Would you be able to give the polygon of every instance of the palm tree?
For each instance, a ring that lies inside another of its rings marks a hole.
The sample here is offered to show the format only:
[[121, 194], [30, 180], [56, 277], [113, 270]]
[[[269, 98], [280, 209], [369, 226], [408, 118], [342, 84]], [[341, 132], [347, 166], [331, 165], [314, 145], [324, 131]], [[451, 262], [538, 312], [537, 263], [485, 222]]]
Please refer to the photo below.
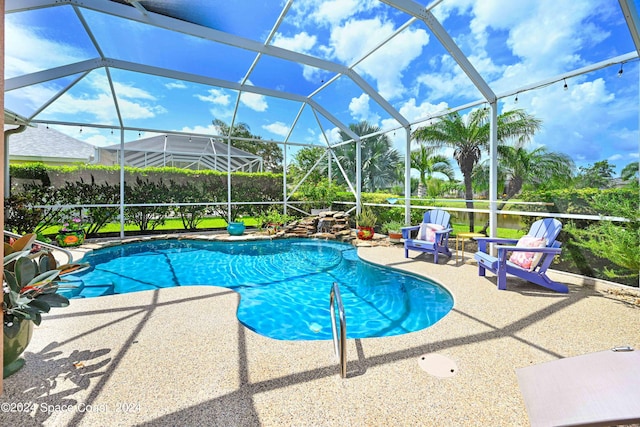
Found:
[[[379, 134], [362, 139], [361, 152], [361, 166], [362, 190], [371, 192], [383, 188], [387, 188], [395, 182], [395, 174], [396, 166], [401, 160], [401, 156], [392, 146], [392, 142], [386, 134]], [[334, 151], [351, 182], [355, 182], [356, 164], [356, 143], [349, 143], [335, 148]], [[380, 132], [380, 128], [365, 121], [355, 124], [349, 124], [350, 129], [359, 136], [372, 134]], [[349, 135], [341, 131], [340, 136], [342, 141], [347, 141], [352, 139]], [[341, 177], [337, 181], [342, 182], [345, 180]]]
[[[575, 170], [574, 161], [566, 154], [548, 151], [544, 146], [528, 151], [520, 141], [514, 145], [502, 145], [497, 147], [498, 153], [498, 174], [499, 186], [502, 190], [502, 203], [498, 206], [498, 210], [502, 210], [505, 206], [507, 201], [520, 192], [524, 185], [530, 185], [536, 188], [550, 181], [562, 181], [570, 183]], [[478, 177], [481, 182], [488, 183], [489, 163], [487, 159], [474, 172], [474, 177]], [[485, 234], [489, 224], [488, 220], [480, 232]]]
[[[426, 142], [435, 147], [450, 147], [454, 149], [454, 158], [457, 162], [463, 176], [466, 204], [467, 209], [473, 209], [472, 173], [479, 161], [483, 150], [488, 150], [490, 135], [490, 118], [488, 109], [479, 109], [473, 111], [464, 118], [457, 112], [447, 115], [431, 125], [419, 128], [412, 134], [416, 140]], [[513, 110], [501, 114], [497, 119], [497, 126], [498, 142], [505, 142], [510, 139], [514, 139], [523, 143], [529, 140], [541, 125], [541, 121], [528, 114], [523, 110]], [[474, 232], [474, 213], [470, 210], [470, 231]]]
[[418, 149], [412, 150], [410, 159], [411, 161], [411, 168], [415, 169], [419, 172], [420, 182], [418, 190], [418, 197], [423, 197], [425, 194], [425, 190], [428, 186], [427, 180], [431, 180], [434, 173], [439, 173], [446, 176], [450, 181], [454, 179], [454, 173], [448, 158], [442, 155], [435, 154], [436, 148], [422, 145]]

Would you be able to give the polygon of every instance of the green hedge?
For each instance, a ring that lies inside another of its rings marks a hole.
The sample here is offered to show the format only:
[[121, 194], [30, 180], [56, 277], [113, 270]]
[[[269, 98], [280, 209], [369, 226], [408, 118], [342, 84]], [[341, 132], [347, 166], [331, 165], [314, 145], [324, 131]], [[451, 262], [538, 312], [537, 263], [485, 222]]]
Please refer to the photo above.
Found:
[[[115, 219], [119, 211], [117, 207], [98, 207], [65, 211], [57, 208], [43, 209], [26, 208], [28, 204], [43, 205], [118, 204], [120, 195], [120, 166], [97, 166], [89, 165], [67, 166], [46, 166], [42, 164], [21, 165], [12, 165], [10, 171], [12, 178], [21, 178], [35, 181], [25, 183], [20, 191], [13, 190], [11, 196], [5, 204], [5, 221], [7, 229], [20, 233], [35, 231], [63, 222], [71, 217], [80, 216], [88, 223], [87, 233], [94, 236], [104, 224]], [[154, 204], [154, 206], [129, 207], [125, 209], [126, 223], [136, 225], [141, 231], [155, 230], [171, 212], [180, 217], [185, 229], [194, 230], [206, 214], [216, 214], [226, 218], [229, 212], [227, 203], [228, 181], [226, 173], [215, 171], [197, 171], [174, 168], [126, 168], [125, 169], [125, 204]], [[282, 174], [266, 173], [231, 173], [232, 187], [231, 202], [280, 202], [282, 198]], [[271, 204], [259, 205], [240, 205], [232, 207], [232, 219], [243, 215], [257, 215], [269, 209]], [[181, 207], [159, 206], [167, 203], [210, 203], [210, 206], [185, 206]]]

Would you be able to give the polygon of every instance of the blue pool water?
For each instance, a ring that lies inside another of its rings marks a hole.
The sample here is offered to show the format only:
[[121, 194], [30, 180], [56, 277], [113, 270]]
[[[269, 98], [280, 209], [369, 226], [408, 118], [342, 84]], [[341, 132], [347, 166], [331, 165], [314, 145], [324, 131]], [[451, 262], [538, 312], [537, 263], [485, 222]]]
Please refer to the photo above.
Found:
[[285, 340], [323, 340], [332, 338], [329, 305], [329, 294], [333, 283], [338, 281], [344, 305], [349, 338], [393, 336], [423, 329], [437, 322], [453, 308], [453, 298], [445, 289], [427, 280], [391, 269], [378, 267], [359, 260], [356, 249], [350, 244], [304, 239], [289, 240], [226, 242], [183, 240], [163, 240], [128, 244], [97, 250], [86, 256], [82, 261], [90, 263], [91, 268], [82, 273], [65, 277], [76, 286], [67, 296], [77, 298], [124, 293], [178, 286], [211, 285], [226, 287], [238, 292], [241, 297], [237, 313], [239, 320], [250, 329], [268, 337]]

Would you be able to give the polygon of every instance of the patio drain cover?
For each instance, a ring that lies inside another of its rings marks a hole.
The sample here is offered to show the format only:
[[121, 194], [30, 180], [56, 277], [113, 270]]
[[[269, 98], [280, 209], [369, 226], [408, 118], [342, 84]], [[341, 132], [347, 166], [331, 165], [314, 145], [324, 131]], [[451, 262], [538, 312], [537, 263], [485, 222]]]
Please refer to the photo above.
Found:
[[439, 378], [446, 378], [453, 377], [457, 372], [457, 365], [453, 360], [445, 356], [433, 353], [429, 354], [425, 354], [419, 357], [418, 364], [423, 370], [432, 375]]

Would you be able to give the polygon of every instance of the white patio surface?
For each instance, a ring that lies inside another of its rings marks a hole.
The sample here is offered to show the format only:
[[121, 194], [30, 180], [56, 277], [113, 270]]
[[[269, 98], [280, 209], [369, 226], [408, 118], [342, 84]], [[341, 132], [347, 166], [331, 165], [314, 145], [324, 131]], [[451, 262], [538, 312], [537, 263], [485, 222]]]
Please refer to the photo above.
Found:
[[[31, 405], [28, 412], [0, 411], [0, 425], [26, 426], [185, 425], [252, 426], [527, 426], [528, 418], [514, 369], [552, 360], [628, 345], [640, 349], [640, 296], [590, 279], [554, 273], [554, 278], [570, 286], [570, 294], [562, 295], [510, 277], [507, 291], [497, 291], [494, 277], [478, 278], [476, 266], [444, 259], [436, 266], [428, 254], [406, 260], [402, 247], [360, 247], [358, 253], [362, 259], [433, 278], [454, 294], [455, 307], [444, 319], [424, 330], [400, 336], [348, 341], [348, 379], [341, 379], [331, 341], [280, 341], [266, 338], [244, 327], [235, 317], [239, 296], [228, 289], [216, 287], [186, 287], [78, 300], [65, 309], [54, 309], [37, 329], [25, 356], [27, 365], [5, 381], [0, 403]], [[418, 363], [420, 356], [434, 352], [455, 361], [458, 373], [450, 378], [438, 378], [422, 370]]]

